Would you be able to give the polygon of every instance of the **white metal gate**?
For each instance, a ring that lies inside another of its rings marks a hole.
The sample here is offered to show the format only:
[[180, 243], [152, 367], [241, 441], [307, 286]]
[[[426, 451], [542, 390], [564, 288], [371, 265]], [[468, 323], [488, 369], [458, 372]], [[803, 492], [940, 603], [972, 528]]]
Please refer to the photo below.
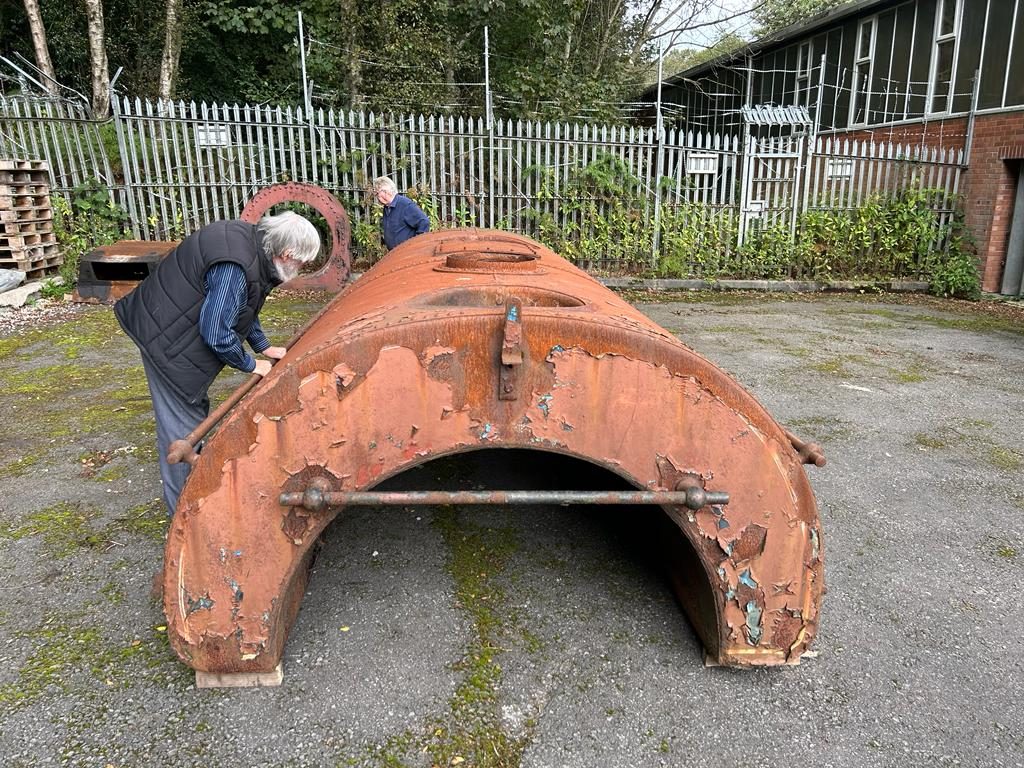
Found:
[[806, 141], [804, 135], [773, 137], [764, 139], [748, 136], [744, 150], [743, 179], [741, 198], [739, 239], [740, 245], [752, 231], [767, 229], [783, 229], [793, 233], [796, 226], [805, 159]]

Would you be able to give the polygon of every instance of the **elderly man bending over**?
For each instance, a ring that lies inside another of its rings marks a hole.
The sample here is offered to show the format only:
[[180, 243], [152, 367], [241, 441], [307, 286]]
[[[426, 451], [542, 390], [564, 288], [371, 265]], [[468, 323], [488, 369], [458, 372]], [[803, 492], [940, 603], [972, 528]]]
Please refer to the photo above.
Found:
[[384, 207], [381, 225], [384, 242], [389, 251], [412, 237], [429, 231], [429, 219], [420, 207], [411, 199], [398, 193], [394, 181], [387, 177], [378, 177], [374, 182], [374, 188], [377, 199]]
[[[315, 258], [320, 248], [319, 233], [308, 220], [289, 212], [264, 218], [256, 225], [237, 220], [213, 222], [192, 234], [176, 247], [141, 284], [114, 306], [118, 322], [140, 349], [154, 410], [164, 500], [169, 515], [173, 515], [190, 468], [187, 463], [167, 464], [169, 443], [187, 436], [209, 413], [208, 388], [225, 365], [262, 376], [271, 371], [271, 359], [281, 359], [287, 350], [271, 345], [260, 326], [258, 315], [271, 289], [297, 276], [303, 264]], [[243, 349], [242, 340], [268, 359], [257, 360]]]

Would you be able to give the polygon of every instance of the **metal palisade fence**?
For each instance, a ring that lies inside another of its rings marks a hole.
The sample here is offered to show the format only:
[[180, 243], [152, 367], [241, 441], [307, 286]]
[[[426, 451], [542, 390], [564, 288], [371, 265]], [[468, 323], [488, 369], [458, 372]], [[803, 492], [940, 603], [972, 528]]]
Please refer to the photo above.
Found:
[[[236, 217], [258, 189], [283, 180], [316, 183], [340, 198], [353, 220], [357, 250], [374, 238], [376, 213], [370, 192], [374, 177], [386, 174], [417, 199], [440, 226], [494, 226], [538, 237], [587, 268], [622, 272], [659, 266], [671, 248], [681, 260], [672, 269], [691, 275], [752, 272], [736, 255], [753, 235], [769, 230], [796, 232], [808, 211], [851, 211], [877, 195], [895, 195], [917, 188], [940, 190], [928, 199], [942, 225], [953, 215], [963, 153], [908, 146], [850, 142], [802, 135], [761, 139], [667, 129], [660, 137], [652, 127], [499, 120], [445, 115], [399, 115], [318, 109], [308, 117], [296, 108], [116, 99], [110, 125], [91, 121], [82, 106], [42, 99], [0, 98], [0, 156], [48, 160], [56, 193], [65, 193], [89, 178], [97, 179], [129, 213], [134, 237], [146, 239], [176, 239], [213, 220]], [[934, 245], [941, 248], [941, 226]]]

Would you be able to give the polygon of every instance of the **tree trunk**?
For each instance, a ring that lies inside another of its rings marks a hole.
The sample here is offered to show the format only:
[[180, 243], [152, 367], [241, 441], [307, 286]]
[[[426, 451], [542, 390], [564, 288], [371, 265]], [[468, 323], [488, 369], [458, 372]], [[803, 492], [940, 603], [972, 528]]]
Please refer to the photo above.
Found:
[[43, 84], [50, 95], [57, 95], [58, 91], [55, 73], [49, 53], [45, 30], [40, 11], [38, 0], [23, 0], [29, 22], [31, 34], [35, 52], [37, 65], [44, 75]]
[[166, 101], [171, 99], [178, 70], [181, 47], [181, 0], [167, 0], [165, 40], [161, 66], [158, 95], [160, 99]]
[[340, 0], [341, 23], [345, 30], [342, 38], [346, 59], [346, 84], [348, 92], [350, 109], [359, 110], [362, 106], [362, 69], [359, 57], [359, 13], [356, 0]]
[[105, 119], [109, 114], [110, 104], [109, 69], [105, 46], [105, 38], [103, 12], [101, 0], [85, 0], [87, 14], [91, 69], [92, 91], [92, 107], [95, 119]]

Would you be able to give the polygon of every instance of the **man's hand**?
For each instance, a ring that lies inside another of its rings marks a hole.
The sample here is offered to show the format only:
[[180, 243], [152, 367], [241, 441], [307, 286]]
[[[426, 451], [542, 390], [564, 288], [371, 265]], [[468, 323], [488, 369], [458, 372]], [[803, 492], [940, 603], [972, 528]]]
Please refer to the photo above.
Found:
[[268, 360], [255, 360], [255, 367], [253, 373], [262, 377], [267, 375], [271, 371], [272, 363]]
[[271, 346], [264, 350], [261, 354], [268, 358], [278, 360], [283, 358], [286, 354], [287, 350], [283, 347]]

